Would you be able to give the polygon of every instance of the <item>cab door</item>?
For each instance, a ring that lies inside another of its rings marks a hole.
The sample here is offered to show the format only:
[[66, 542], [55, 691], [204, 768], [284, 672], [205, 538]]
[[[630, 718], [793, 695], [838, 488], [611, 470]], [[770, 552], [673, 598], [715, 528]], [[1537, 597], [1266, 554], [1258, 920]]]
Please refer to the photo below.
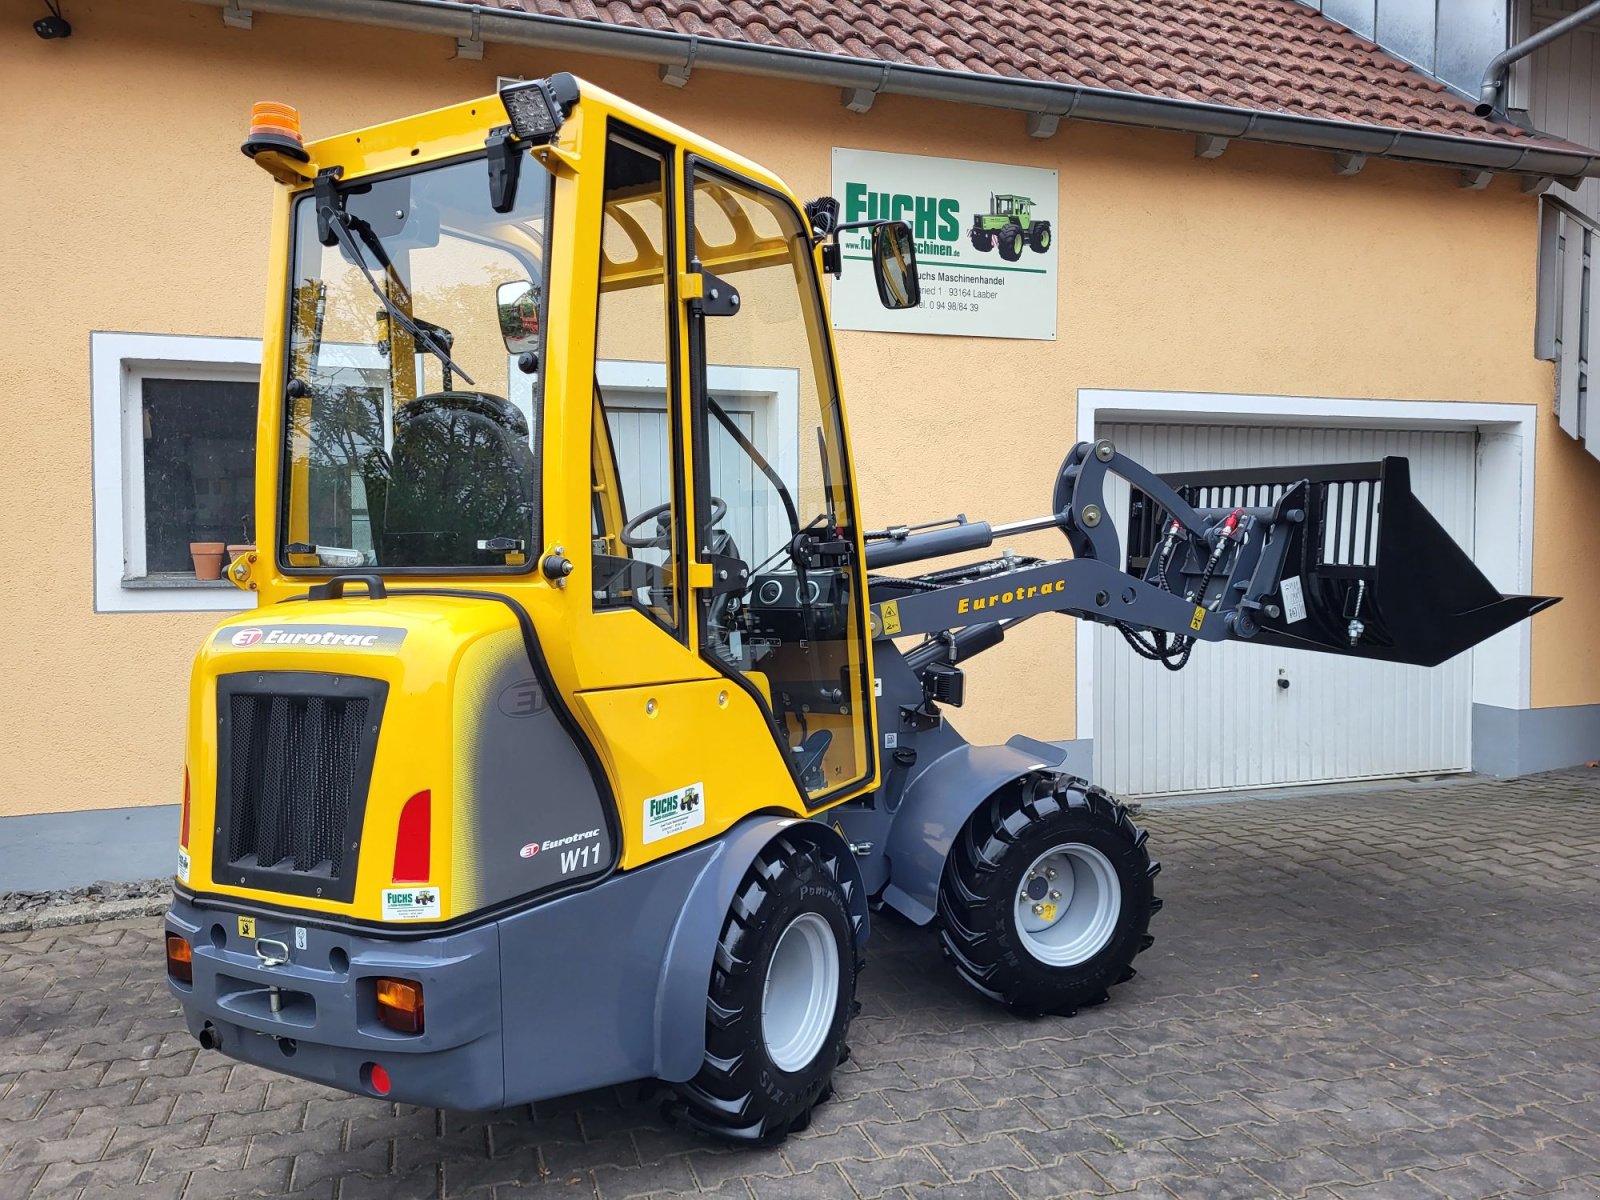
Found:
[[789, 197], [691, 156], [685, 160], [688, 274], [699, 274], [699, 297], [688, 302], [694, 581], [691, 603], [702, 657], [758, 702], [805, 804], [812, 809], [844, 798], [875, 782], [871, 658], [857, 516], [842, 408], [808, 226]]

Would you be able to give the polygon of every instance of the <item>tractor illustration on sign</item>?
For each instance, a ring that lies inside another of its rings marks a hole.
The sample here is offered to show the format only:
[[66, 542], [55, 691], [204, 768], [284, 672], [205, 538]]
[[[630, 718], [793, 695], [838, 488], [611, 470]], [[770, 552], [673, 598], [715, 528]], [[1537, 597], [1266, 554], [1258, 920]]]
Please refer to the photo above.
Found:
[[1024, 242], [1037, 253], [1044, 253], [1052, 243], [1051, 223], [1032, 217], [1033, 200], [1026, 196], [991, 193], [989, 212], [974, 215], [969, 237], [974, 248], [983, 252], [997, 249], [1004, 260], [1014, 262], [1020, 258]]

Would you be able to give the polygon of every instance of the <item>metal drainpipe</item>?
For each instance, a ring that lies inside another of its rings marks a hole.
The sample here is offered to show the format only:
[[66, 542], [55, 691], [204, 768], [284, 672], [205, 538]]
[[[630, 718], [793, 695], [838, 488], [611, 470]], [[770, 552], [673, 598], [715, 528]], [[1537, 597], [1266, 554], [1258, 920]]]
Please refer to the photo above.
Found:
[[1509, 67], [1514, 63], [1582, 25], [1591, 18], [1600, 17], [1600, 0], [1596, 0], [1543, 30], [1513, 45], [1494, 57], [1486, 67], [1480, 89], [1480, 99], [1475, 108], [1476, 115], [1486, 118], [1500, 109], [1500, 96]]

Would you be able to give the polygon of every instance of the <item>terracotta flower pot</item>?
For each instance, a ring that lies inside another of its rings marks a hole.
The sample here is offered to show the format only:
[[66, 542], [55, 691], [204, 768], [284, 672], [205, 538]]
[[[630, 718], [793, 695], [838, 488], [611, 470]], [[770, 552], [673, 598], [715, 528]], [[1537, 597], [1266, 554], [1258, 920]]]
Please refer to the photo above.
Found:
[[226, 548], [226, 553], [225, 562], [230, 563], [237, 559], [240, 555], [255, 551], [256, 547], [254, 544], [229, 544]]
[[190, 550], [196, 578], [200, 580], [220, 580], [226, 544], [217, 542], [190, 542]]

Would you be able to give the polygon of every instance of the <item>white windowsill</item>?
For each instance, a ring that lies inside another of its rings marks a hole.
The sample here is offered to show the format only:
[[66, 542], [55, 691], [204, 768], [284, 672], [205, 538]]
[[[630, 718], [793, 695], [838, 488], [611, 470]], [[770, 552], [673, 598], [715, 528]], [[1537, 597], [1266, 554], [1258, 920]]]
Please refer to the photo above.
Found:
[[200, 580], [191, 575], [180, 573], [152, 575], [140, 578], [124, 578], [121, 582], [122, 588], [138, 590], [179, 589], [207, 589], [230, 588], [234, 586], [227, 579], [207, 580]]

